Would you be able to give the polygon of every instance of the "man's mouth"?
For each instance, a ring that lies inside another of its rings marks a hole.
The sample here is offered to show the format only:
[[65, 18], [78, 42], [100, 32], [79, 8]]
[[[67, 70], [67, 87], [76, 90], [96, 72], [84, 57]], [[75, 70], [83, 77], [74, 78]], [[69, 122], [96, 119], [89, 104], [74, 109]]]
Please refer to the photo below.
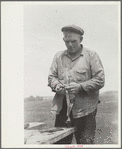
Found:
[[67, 48], [72, 51], [73, 50], [75, 49], [73, 48]]
[[76, 52], [72, 49], [67, 50], [70, 52], [68, 53], [72, 53]]

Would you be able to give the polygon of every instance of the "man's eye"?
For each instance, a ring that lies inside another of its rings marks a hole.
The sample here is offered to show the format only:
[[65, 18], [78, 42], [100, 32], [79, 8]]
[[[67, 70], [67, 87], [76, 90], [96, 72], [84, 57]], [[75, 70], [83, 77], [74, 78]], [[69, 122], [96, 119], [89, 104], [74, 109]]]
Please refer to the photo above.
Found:
[[[69, 44], [69, 41], [65, 41], [66, 44]], [[75, 43], [75, 41], [71, 41], [71, 43]]]

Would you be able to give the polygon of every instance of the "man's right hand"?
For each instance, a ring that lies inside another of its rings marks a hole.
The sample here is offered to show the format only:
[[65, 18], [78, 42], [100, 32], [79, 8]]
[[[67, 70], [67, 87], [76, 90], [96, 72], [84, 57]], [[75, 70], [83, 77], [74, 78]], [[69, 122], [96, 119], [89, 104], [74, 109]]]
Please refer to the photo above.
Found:
[[60, 94], [64, 94], [65, 95], [66, 94], [65, 87], [61, 84], [57, 84], [55, 89], [56, 93]]

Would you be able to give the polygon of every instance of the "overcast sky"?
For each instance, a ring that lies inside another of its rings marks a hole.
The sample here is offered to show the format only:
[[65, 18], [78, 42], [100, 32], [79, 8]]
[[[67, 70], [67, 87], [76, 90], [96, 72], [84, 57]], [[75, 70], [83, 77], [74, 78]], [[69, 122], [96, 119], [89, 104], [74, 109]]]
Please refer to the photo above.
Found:
[[84, 36], [83, 43], [84, 47], [94, 50], [98, 53], [102, 61], [105, 70], [105, 74], [106, 80], [105, 87], [100, 91], [118, 90], [119, 65], [118, 63], [120, 51], [119, 50], [119, 7], [118, 3], [104, 2], [100, 3], [92, 2], [78, 2], [70, 3], [72, 2], [62, 3], [53, 3], [51, 2], [47, 3], [43, 3], [37, 2], [39, 3], [29, 3], [24, 6], [24, 53], [25, 51], [24, 60], [24, 72], [25, 76], [24, 81], [24, 96], [27, 97], [31, 95], [36, 96], [40, 96], [53, 95], [50, 88], [47, 85], [48, 72], [54, 56], [56, 52], [66, 49], [65, 45], [62, 39], [63, 35], [61, 31], [61, 28], [66, 25], [71, 25], [73, 24], [79, 26], [84, 29]]

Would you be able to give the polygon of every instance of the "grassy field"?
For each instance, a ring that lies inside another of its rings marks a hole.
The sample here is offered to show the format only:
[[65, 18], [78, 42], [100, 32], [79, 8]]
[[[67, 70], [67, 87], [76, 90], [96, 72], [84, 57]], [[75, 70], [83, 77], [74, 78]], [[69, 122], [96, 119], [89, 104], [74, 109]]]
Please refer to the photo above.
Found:
[[40, 100], [32, 101], [25, 101], [24, 104], [24, 117], [25, 115], [24, 119], [25, 123], [32, 122], [45, 122], [46, 124], [47, 125], [43, 127], [46, 128], [48, 128], [53, 127], [54, 123], [54, 119], [53, 121], [50, 111], [50, 108], [52, 100], [52, 97], [51, 99], [49, 98], [50, 99], [45, 99], [41, 101]]
[[[115, 91], [109, 91], [100, 94], [100, 99], [101, 103], [99, 104], [96, 118], [97, 124], [96, 134], [95, 141], [96, 144], [117, 144], [118, 142], [118, 93]], [[47, 125], [43, 127], [43, 129], [53, 127], [54, 125], [54, 120], [51, 115], [50, 110], [51, 103], [52, 101], [52, 97], [48, 97], [50, 98], [43, 99], [29, 100], [25, 100], [24, 105], [24, 119], [25, 123], [32, 122], [45, 122], [46, 124]], [[75, 144], [75, 138], [73, 138], [73, 142], [71, 143]]]

